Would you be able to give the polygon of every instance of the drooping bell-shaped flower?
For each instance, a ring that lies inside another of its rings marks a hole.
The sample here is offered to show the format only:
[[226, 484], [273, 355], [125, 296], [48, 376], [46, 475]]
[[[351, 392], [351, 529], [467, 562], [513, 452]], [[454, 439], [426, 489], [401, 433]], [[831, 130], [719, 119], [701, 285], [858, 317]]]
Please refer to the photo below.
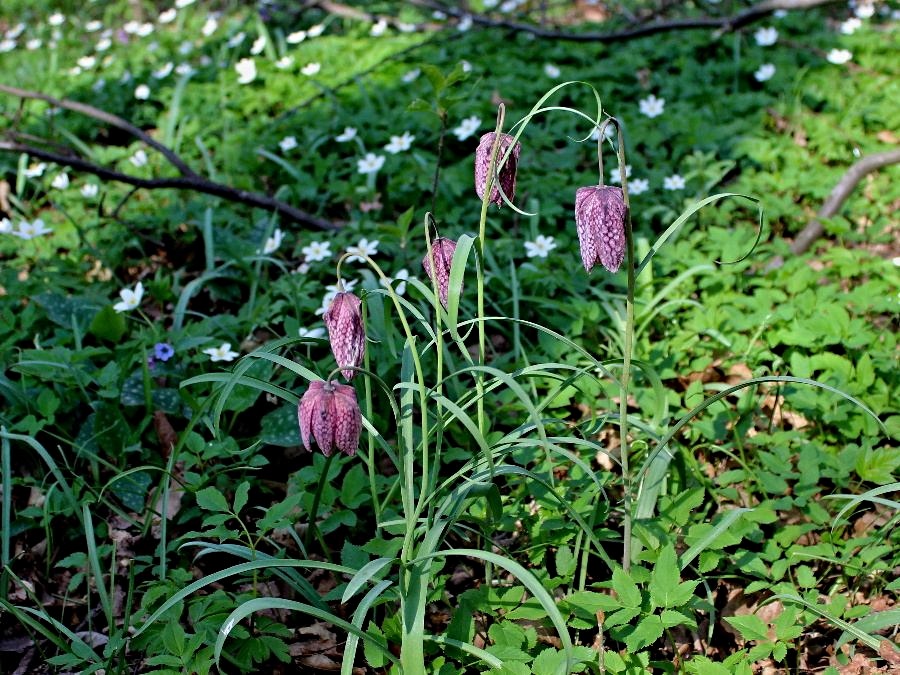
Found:
[[[504, 165], [499, 169], [498, 176], [500, 186], [509, 201], [513, 201], [515, 193], [517, 166], [521, 145], [511, 136], [507, 134], [501, 134], [496, 163], [500, 164], [510, 147], [514, 145]], [[491, 154], [495, 135], [494, 131], [483, 134], [476, 150], [474, 171], [476, 192], [479, 198], [483, 199], [490, 166]], [[489, 202], [502, 206], [504, 201], [495, 182], [492, 186]]]
[[357, 371], [353, 369], [359, 367], [363, 361], [365, 346], [365, 331], [361, 309], [361, 300], [351, 292], [339, 292], [335, 296], [323, 317], [328, 331], [330, 344], [338, 366], [346, 379], [351, 380]]
[[311, 439], [315, 439], [316, 444], [326, 457], [335, 449], [352, 456], [357, 452], [362, 423], [354, 387], [335, 382], [311, 381], [298, 406], [298, 415], [301, 437], [304, 447], [311, 451]]
[[425, 272], [438, 288], [441, 303], [446, 309], [448, 301], [449, 279], [454, 253], [457, 245], [455, 241], [441, 236], [431, 242], [431, 252], [423, 258], [422, 265]]
[[579, 188], [576, 193], [575, 217], [583, 264], [588, 273], [598, 262], [611, 272], [616, 273], [624, 260], [626, 244], [625, 229], [626, 206], [621, 188], [610, 186], [590, 186]]

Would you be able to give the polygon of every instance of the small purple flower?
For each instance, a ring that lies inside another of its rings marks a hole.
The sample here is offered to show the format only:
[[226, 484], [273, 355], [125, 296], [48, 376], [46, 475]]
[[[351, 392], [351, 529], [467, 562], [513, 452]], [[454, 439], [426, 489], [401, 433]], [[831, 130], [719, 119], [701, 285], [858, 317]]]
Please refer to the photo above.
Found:
[[361, 414], [353, 387], [330, 381], [326, 382], [319, 380], [310, 382], [309, 388], [302, 397], [298, 407], [298, 417], [302, 443], [307, 450], [311, 450], [311, 441], [314, 437], [316, 443], [325, 456], [329, 456], [335, 448], [351, 456], [357, 451], [362, 424]]
[[624, 258], [626, 245], [625, 230], [626, 209], [622, 190], [618, 187], [602, 186], [589, 186], [580, 188], [576, 192], [575, 218], [583, 264], [588, 273], [597, 262], [613, 273], [617, 272]]
[[422, 262], [423, 268], [426, 273], [438, 287], [441, 304], [446, 308], [448, 301], [449, 280], [451, 267], [454, 254], [457, 245], [455, 241], [443, 237], [439, 237], [432, 242], [431, 257], [427, 253]]
[[164, 362], [168, 361], [175, 353], [173, 346], [167, 343], [157, 343], [154, 347], [154, 358], [159, 361]]
[[329, 335], [329, 341], [338, 366], [346, 379], [351, 380], [356, 373], [355, 369], [361, 365], [364, 357], [366, 336], [361, 311], [361, 300], [351, 292], [338, 292], [323, 316]]
[[[476, 150], [474, 171], [476, 192], [479, 198], [483, 199], [485, 187], [487, 183], [492, 149], [494, 141], [495, 132], [488, 132], [483, 135]], [[498, 181], [506, 197], [510, 202], [514, 201], [516, 182], [517, 164], [521, 148], [520, 143], [516, 142], [512, 150], [498, 173]], [[497, 165], [501, 162], [514, 141], [513, 137], [507, 134], [501, 134], [497, 158]], [[502, 206], [504, 202], [496, 183], [493, 183], [489, 202]]]

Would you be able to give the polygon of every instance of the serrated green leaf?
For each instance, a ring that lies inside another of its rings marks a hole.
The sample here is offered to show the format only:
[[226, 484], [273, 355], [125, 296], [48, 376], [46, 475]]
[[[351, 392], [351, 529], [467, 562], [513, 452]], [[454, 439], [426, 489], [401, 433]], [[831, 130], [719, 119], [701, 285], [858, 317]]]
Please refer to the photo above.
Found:
[[624, 641], [629, 651], [636, 652], [645, 648], [653, 644], [663, 635], [664, 629], [662, 621], [659, 615], [650, 615], [641, 620], [631, 633], [624, 637]]
[[641, 592], [629, 574], [619, 567], [613, 571], [612, 580], [612, 585], [623, 607], [640, 607], [642, 600]]
[[227, 513], [231, 510], [225, 497], [217, 488], [211, 486], [201, 490], [196, 493], [196, 498], [198, 505], [201, 509], [222, 513]]
[[674, 597], [677, 593], [680, 580], [679, 569], [676, 552], [673, 545], [669, 544], [661, 550], [652, 571], [649, 586], [651, 600], [656, 607], [672, 607], [677, 604]]
[[236, 489], [233, 505], [233, 512], [237, 514], [246, 506], [249, 497], [250, 483], [244, 480]]
[[749, 615], [744, 615], [724, 617], [727, 622], [738, 631], [745, 640], [752, 641], [769, 641], [767, 625], [756, 615], [751, 614]]

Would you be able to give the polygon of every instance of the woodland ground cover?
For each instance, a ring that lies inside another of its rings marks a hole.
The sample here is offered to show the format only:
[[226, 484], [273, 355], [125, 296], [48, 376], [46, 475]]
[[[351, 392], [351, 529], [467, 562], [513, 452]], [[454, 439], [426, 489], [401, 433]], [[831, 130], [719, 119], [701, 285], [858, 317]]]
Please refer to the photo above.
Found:
[[[572, 41], [566, 35], [622, 28], [633, 10], [654, 20], [726, 11], [719, 6], [627, 7], [610, 19], [591, 3], [474, 3], [433, 11], [432, 3], [232, 3], [12, 2], [0, 11], [0, 209], [0, 491], [0, 672], [421, 672], [450, 673], [681, 672], [887, 672], [896, 667], [898, 400], [896, 327], [899, 289], [896, 168], [871, 172], [822, 221], [825, 234], [803, 255], [789, 248], [854, 161], [897, 148], [896, 13], [888, 4], [822, 7], [767, 15], [734, 31], [671, 31], [625, 41]], [[342, 290], [362, 297], [367, 341], [362, 369], [351, 381], [365, 421], [357, 455], [302, 450], [296, 406], [312, 380], [340, 381], [322, 316]], [[635, 248], [618, 273], [580, 268], [575, 189], [597, 184], [597, 136], [604, 138], [604, 182], [627, 187]], [[487, 207], [473, 191], [473, 154], [501, 108], [521, 147], [513, 203]], [[438, 235], [457, 241], [443, 304], [421, 262]], [[562, 38], [492, 24], [507, 20], [539, 27], [543, 10]]]

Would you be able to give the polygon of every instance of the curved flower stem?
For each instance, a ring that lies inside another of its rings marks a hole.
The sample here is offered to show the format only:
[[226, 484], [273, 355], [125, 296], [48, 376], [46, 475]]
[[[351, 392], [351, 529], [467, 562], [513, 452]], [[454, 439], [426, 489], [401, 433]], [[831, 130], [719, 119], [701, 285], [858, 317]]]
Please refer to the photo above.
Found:
[[625, 224], [627, 286], [626, 297], [626, 310], [623, 351], [623, 366], [621, 378], [619, 411], [621, 460], [623, 483], [623, 557], [622, 566], [625, 571], [629, 571], [631, 560], [632, 512], [631, 478], [629, 469], [628, 426], [627, 412], [634, 333], [634, 307], [635, 275], [634, 244], [629, 199], [627, 187], [626, 164], [624, 143], [618, 121], [610, 117], [610, 122], [616, 125], [618, 140], [618, 156], [620, 176], [626, 213]]
[[[479, 344], [478, 357], [479, 366], [484, 366], [486, 361], [486, 342], [484, 298], [485, 266], [485, 246], [487, 213], [494, 184], [497, 180], [497, 160], [501, 143], [501, 135], [505, 118], [505, 106], [501, 103], [498, 108], [497, 119], [487, 174], [486, 185], [484, 186], [479, 226], [478, 248], [477, 283], [477, 309]], [[477, 420], [479, 432], [483, 436], [486, 430], [484, 404], [484, 373], [480, 369], [476, 376], [477, 410]], [[494, 475], [494, 464], [492, 454], [488, 451], [485, 458], [489, 469], [492, 483]]]
[[313, 533], [318, 530], [316, 523], [318, 515], [318, 511], [325, 483], [328, 481], [328, 475], [332, 463], [336, 455], [333, 453], [327, 456], [323, 470], [319, 480], [310, 511], [308, 527], [304, 539], [304, 547], [309, 550], [312, 539]]

